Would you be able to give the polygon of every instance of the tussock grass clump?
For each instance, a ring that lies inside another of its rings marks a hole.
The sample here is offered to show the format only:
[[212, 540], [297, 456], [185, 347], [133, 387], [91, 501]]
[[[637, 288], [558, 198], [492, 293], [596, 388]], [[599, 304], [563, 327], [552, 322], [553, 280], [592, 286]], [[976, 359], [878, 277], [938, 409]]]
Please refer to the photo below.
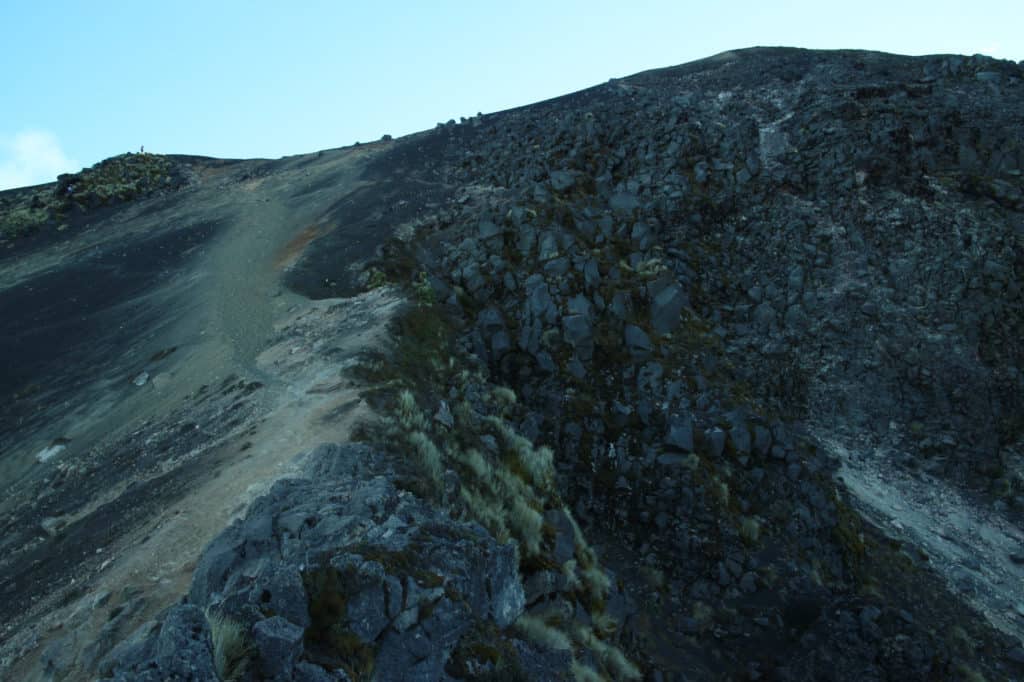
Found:
[[551, 626], [540, 618], [525, 614], [515, 622], [517, 629], [531, 641], [546, 648], [554, 650], [564, 650], [571, 651], [573, 647], [569, 637], [563, 632]]
[[436, 302], [436, 296], [433, 288], [430, 283], [427, 273], [421, 270], [413, 280], [412, 285], [413, 292], [417, 300], [423, 305], [430, 306]]
[[757, 519], [750, 517], [744, 517], [741, 521], [739, 530], [740, 536], [747, 544], [754, 544], [758, 541], [760, 533], [760, 525]]
[[974, 654], [975, 644], [973, 639], [961, 625], [954, 625], [947, 631], [945, 639], [948, 646], [959, 655], [969, 657]]
[[363, 271], [364, 285], [367, 290], [373, 290], [382, 287], [387, 286], [389, 282], [385, 273], [376, 267], [371, 267]]
[[585, 567], [591, 567], [597, 563], [597, 555], [587, 542], [582, 530], [571, 513], [567, 508], [562, 508], [564, 512], [572, 525], [574, 534], [576, 556], [581, 566]]
[[720, 506], [724, 507], [728, 506], [730, 499], [730, 491], [728, 483], [718, 480], [716, 480], [712, 483], [710, 492], [715, 500]]
[[420, 411], [413, 395], [409, 390], [402, 390], [398, 395], [397, 414], [399, 423], [405, 430], [422, 430], [426, 428], [426, 420], [424, 416]]
[[571, 664], [570, 669], [575, 682], [606, 682], [605, 678], [590, 667], [574, 659]]
[[463, 453], [459, 459], [468, 467], [479, 480], [485, 484], [491, 484], [494, 474], [494, 470], [491, 465], [478, 450], [471, 448]]
[[552, 450], [546, 446], [520, 451], [520, 462], [528, 473], [533, 483], [543, 489], [548, 489], [553, 485], [554, 475], [553, 461], [554, 457]]
[[470, 515], [491, 532], [500, 543], [506, 543], [512, 536], [506, 524], [506, 516], [503, 509], [494, 503], [492, 499], [479, 494], [468, 487], [463, 487], [460, 494]]
[[[584, 646], [594, 653], [604, 674], [585, 664], [573, 662], [573, 676], [581, 680], [637, 679], [639, 672], [620, 650], [602, 638], [614, 636], [620, 625], [602, 609], [613, 585], [571, 512], [565, 508], [555, 484], [554, 451], [523, 436], [510, 423], [518, 398], [510, 388], [490, 385], [486, 376], [452, 356], [452, 327], [434, 320], [432, 311], [422, 305], [403, 317], [396, 331], [397, 343], [391, 350], [400, 357], [393, 362], [383, 356], [367, 378], [378, 382], [376, 390], [384, 389], [391, 398], [384, 403], [391, 411], [378, 434], [390, 445], [405, 446], [423, 470], [428, 495], [444, 490], [445, 472], [450, 468], [459, 474], [459, 512], [483, 525], [501, 543], [514, 541], [520, 558], [520, 571], [528, 572], [539, 567], [560, 569], [566, 580], [565, 613], [525, 614], [515, 624], [525, 638], [549, 649], [573, 652], [574, 646]], [[547, 543], [555, 541], [554, 528], [545, 524], [545, 511], [549, 509], [562, 509], [571, 524], [576, 555], [558, 567], [549, 562]], [[429, 412], [440, 395], [451, 403], [451, 428], [438, 428]], [[575, 631], [575, 610], [580, 604], [589, 609], [592, 626]], [[410, 336], [403, 338], [401, 330], [410, 330]]]
[[619, 627], [618, 621], [610, 615], [603, 611], [592, 615], [592, 620], [595, 630], [601, 634], [610, 635], [616, 632]]
[[541, 547], [543, 523], [543, 516], [537, 511], [527, 504], [523, 498], [516, 498], [513, 502], [509, 514], [511, 526], [527, 556], [538, 556], [541, 552]]
[[704, 602], [700, 601], [695, 601], [692, 606], [691, 614], [692, 618], [700, 624], [705, 624], [710, 621], [714, 614], [714, 610]]
[[581, 575], [583, 582], [592, 596], [599, 601], [605, 600], [611, 587], [611, 581], [607, 574], [596, 563], [583, 569]]
[[554, 479], [553, 452], [546, 446], [537, 447], [529, 440], [514, 431], [505, 420], [498, 417], [490, 416], [485, 419], [485, 423], [492, 428], [500, 439], [505, 450], [512, 455], [528, 481], [534, 484], [540, 492], [551, 493]]
[[592, 651], [606, 668], [611, 672], [614, 679], [619, 680], [639, 680], [642, 676], [640, 671], [633, 663], [629, 661], [618, 647], [608, 644], [595, 635], [589, 628], [581, 626], [576, 629], [576, 639], [587, 648]]
[[564, 625], [571, 623], [574, 617], [575, 611], [574, 605], [563, 599], [555, 599], [550, 601], [544, 602], [532, 608], [530, 615], [541, 619], [550, 626], [562, 629]]
[[423, 468], [435, 486], [439, 489], [443, 483], [444, 467], [442, 455], [431, 439], [422, 431], [415, 431], [408, 436], [409, 443], [414, 449]]
[[215, 670], [220, 680], [229, 681], [240, 679], [246, 672], [251, 652], [250, 646], [245, 628], [237, 621], [229, 617], [219, 614], [212, 616], [207, 612], [207, 619], [210, 626]]
[[981, 673], [963, 664], [957, 665], [957, 670], [966, 682], [987, 682], [986, 677]]
[[681, 466], [690, 471], [696, 471], [699, 467], [701, 459], [696, 453], [691, 453], [685, 457], [681, 463]]
[[577, 572], [577, 561], [574, 559], [569, 559], [562, 565], [561, 569], [562, 573], [566, 579], [566, 586], [569, 591], [576, 591], [582, 588], [582, 583]]
[[504, 416], [510, 408], [516, 404], [517, 400], [517, 396], [513, 390], [504, 386], [497, 386], [492, 389], [491, 394], [497, 405], [500, 414]]
[[369, 400], [377, 399], [376, 407], [382, 407], [380, 396], [391, 397], [397, 389], [411, 390], [419, 394], [430, 392], [438, 385], [443, 385], [452, 369], [452, 342], [454, 333], [453, 322], [434, 306], [419, 305], [409, 307], [391, 321], [389, 331], [392, 340], [387, 346], [367, 355], [359, 365], [351, 370], [354, 377], [368, 386], [363, 395]]

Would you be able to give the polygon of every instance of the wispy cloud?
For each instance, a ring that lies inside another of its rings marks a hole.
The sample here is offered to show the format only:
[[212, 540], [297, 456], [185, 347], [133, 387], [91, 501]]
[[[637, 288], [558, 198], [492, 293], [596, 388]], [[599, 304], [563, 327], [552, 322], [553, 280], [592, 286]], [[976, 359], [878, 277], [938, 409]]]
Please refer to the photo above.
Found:
[[24, 130], [11, 136], [0, 135], [0, 190], [54, 181], [58, 174], [81, 170], [81, 164], [64, 153], [56, 136], [52, 132], [37, 130]]

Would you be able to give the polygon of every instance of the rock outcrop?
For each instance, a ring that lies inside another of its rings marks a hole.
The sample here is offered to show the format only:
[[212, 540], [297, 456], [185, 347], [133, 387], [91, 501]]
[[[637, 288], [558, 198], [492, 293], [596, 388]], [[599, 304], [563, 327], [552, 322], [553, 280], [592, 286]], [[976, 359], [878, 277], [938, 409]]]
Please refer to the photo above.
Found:
[[[525, 593], [519, 575], [516, 545], [499, 545], [481, 526], [456, 521], [406, 491], [396, 489], [379, 453], [362, 445], [320, 447], [309, 455], [304, 477], [281, 480], [206, 549], [197, 565], [187, 602], [172, 608], [116, 649], [99, 665], [102, 677], [120, 680], [209, 680], [214, 678], [318, 681], [356, 679], [433, 681], [447, 679], [446, 666], [460, 665], [478, 673], [497, 670], [494, 657], [472, 658], [469, 645], [474, 641], [491, 652], [499, 651], [501, 635], [524, 611]], [[520, 656], [529, 655], [529, 645], [519, 641]], [[517, 651], [509, 638], [508, 651]]]

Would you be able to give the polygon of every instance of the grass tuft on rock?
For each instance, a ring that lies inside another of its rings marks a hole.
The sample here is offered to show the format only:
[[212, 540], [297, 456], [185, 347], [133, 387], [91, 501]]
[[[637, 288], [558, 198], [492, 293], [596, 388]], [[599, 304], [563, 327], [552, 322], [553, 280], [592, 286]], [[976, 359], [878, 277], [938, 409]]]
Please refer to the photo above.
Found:
[[207, 619], [210, 626], [213, 654], [214, 668], [220, 680], [227, 682], [241, 679], [246, 673], [251, 655], [251, 647], [246, 630], [242, 624], [232, 618], [219, 614], [211, 616], [207, 613]]

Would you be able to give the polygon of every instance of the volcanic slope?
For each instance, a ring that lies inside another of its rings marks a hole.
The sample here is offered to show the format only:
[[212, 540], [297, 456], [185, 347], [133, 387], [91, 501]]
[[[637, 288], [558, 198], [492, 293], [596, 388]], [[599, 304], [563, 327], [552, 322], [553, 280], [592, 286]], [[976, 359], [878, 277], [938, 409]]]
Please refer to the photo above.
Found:
[[[5, 402], [2, 464], [13, 485], [4, 502], [3, 665], [19, 674], [154, 679], [209, 671], [238, 678], [348, 679], [1020, 679], [1024, 674], [1022, 411], [1020, 272], [1024, 266], [1024, 68], [1016, 63], [948, 55], [912, 58], [868, 52], [754, 48], [626, 78], [539, 104], [443, 125], [407, 138], [270, 162], [171, 158], [177, 181], [112, 208], [73, 208], [69, 225], [15, 238], [3, 263]], [[29, 200], [58, 186], [9, 193], [8, 206]], [[225, 659], [226, 627], [244, 643]]]

